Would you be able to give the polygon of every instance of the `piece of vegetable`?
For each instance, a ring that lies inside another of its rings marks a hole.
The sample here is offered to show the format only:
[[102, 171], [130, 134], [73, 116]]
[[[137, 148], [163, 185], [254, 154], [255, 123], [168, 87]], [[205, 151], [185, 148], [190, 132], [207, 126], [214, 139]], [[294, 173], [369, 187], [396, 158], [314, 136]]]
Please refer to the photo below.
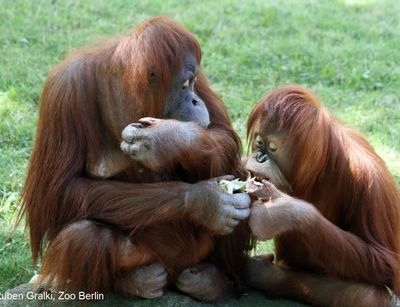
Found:
[[255, 180], [255, 177], [251, 178], [249, 178], [245, 181], [241, 180], [238, 178], [231, 181], [227, 180], [223, 180], [219, 181], [219, 186], [222, 191], [228, 193], [232, 194], [235, 192], [247, 192], [245, 193], [253, 192], [255, 187], [256, 188], [261, 187], [264, 185], [263, 184]]

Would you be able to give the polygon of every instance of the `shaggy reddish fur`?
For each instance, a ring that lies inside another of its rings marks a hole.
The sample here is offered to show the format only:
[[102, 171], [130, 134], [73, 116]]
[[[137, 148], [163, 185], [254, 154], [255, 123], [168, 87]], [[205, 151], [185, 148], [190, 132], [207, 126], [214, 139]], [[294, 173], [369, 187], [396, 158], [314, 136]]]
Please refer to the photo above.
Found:
[[[133, 161], [118, 176], [104, 180], [98, 180], [88, 175], [87, 168], [90, 162], [100, 158], [104, 151], [118, 152], [123, 128], [145, 116], [162, 117], [163, 103], [173, 77], [181, 68], [187, 54], [192, 53], [200, 64], [201, 54], [199, 44], [191, 33], [180, 25], [168, 18], [158, 17], [145, 21], [126, 36], [104, 44], [97, 48], [80, 51], [72, 55], [54, 69], [47, 78], [41, 98], [39, 119], [35, 143], [23, 192], [23, 209], [29, 226], [32, 251], [34, 262], [43, 254], [43, 267], [41, 273], [51, 280], [56, 280], [60, 288], [72, 290], [101, 291], [119, 289], [124, 279], [120, 278], [121, 256], [118, 247], [127, 235], [141, 254], [137, 261], [130, 265], [130, 269], [151, 262], [160, 261], [173, 276], [184, 268], [212, 256], [221, 268], [237, 281], [248, 249], [250, 235], [246, 225], [240, 225], [232, 235], [216, 238], [204, 228], [194, 225], [184, 214], [184, 200], [175, 196], [190, 183], [227, 174], [241, 175], [240, 156], [240, 142], [232, 127], [224, 104], [210, 88], [202, 73], [199, 77], [194, 89], [209, 109], [211, 124], [202, 137], [198, 148], [186, 151], [175, 165], [164, 172], [139, 171], [139, 166]], [[78, 230], [70, 223], [89, 219], [92, 223], [83, 223]], [[154, 75], [158, 77], [155, 83], [149, 81]]]
[[[396, 294], [400, 294], [400, 195], [394, 179], [383, 161], [363, 136], [354, 130], [347, 127], [327, 111], [312, 92], [299, 86], [293, 85], [275, 90], [261, 100], [251, 113], [248, 123], [248, 136], [252, 135], [255, 125], [261, 122], [262, 127], [281, 133], [287, 141], [293, 145], [292, 158], [293, 162], [291, 172], [285, 175], [293, 190], [292, 196], [305, 200], [315, 206], [321, 214], [319, 220], [310, 225], [303, 226], [300, 230], [282, 234], [275, 239], [277, 264], [295, 269], [323, 274], [340, 279], [356, 281], [391, 288]], [[293, 285], [293, 292], [289, 296], [296, 296], [295, 292], [305, 292], [308, 276], [298, 272]], [[298, 297], [311, 295], [313, 286], [323, 283], [315, 276], [308, 293], [298, 294]], [[273, 291], [284, 295], [285, 290], [278, 288]], [[291, 286], [287, 284], [285, 289], [289, 292]]]

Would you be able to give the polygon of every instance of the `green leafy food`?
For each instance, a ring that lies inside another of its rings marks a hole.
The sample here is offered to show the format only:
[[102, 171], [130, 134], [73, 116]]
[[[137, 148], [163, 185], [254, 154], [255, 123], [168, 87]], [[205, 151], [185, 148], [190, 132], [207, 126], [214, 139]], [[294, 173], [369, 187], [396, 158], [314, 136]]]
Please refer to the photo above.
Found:
[[233, 194], [233, 192], [238, 192], [236, 191], [244, 192], [245, 190], [247, 181], [243, 181], [239, 179], [235, 179], [231, 181], [226, 180], [222, 180], [219, 182], [219, 186], [222, 191], [228, 193]]
[[262, 183], [256, 181], [254, 176], [253, 178], [250, 178], [245, 181], [241, 180], [238, 178], [231, 181], [229, 180], [223, 180], [219, 181], [219, 186], [222, 191], [228, 193], [232, 194], [235, 192], [250, 192], [248, 187], [261, 186], [262, 186]]

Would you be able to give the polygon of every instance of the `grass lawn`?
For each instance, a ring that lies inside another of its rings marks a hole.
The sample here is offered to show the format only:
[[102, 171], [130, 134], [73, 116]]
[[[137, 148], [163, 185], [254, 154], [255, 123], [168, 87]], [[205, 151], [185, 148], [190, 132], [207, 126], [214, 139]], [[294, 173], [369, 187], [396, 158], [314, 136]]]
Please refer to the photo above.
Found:
[[[71, 48], [80, 47], [91, 41], [124, 33], [145, 18], [155, 15], [168, 15], [178, 20], [191, 30], [199, 40], [203, 50], [203, 68], [211, 83], [227, 104], [235, 127], [244, 140], [246, 118], [253, 106], [267, 91], [286, 83], [299, 83], [309, 87], [317, 93], [332, 112], [348, 124], [362, 131], [387, 163], [395, 177], [400, 183], [400, 51], [400, 1], [366, 0], [324, 0], [306, 1], [292, 0], [226, 1], [205, 0], [194, 3], [184, 0], [134, 1], [127, 0], [115, 1], [106, 0], [88, 1], [40, 1], [0, 0], [0, 292], [28, 280], [33, 273], [27, 240], [21, 229], [12, 232], [12, 227], [34, 135], [39, 97], [47, 73]], [[258, 251], [270, 248], [263, 244]]]

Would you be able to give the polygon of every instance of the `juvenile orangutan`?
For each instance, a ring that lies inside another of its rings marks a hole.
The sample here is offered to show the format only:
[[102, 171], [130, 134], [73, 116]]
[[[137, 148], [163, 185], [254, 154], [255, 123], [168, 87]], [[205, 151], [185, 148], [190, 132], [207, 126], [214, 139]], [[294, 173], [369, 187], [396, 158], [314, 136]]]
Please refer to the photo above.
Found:
[[251, 140], [252, 153], [247, 162], [247, 170], [264, 182], [264, 188], [258, 193], [258, 200], [252, 204], [250, 226], [254, 235], [260, 240], [275, 239], [275, 262], [272, 255], [251, 259], [248, 265], [247, 280], [250, 285], [269, 294], [300, 300], [315, 305], [350, 306], [386, 306], [394, 304], [390, 293], [400, 294], [400, 196], [394, 180], [383, 161], [362, 135], [344, 125], [327, 111], [312, 92], [299, 86], [291, 85], [274, 90], [259, 102], [251, 113], [248, 122], [248, 136]]

